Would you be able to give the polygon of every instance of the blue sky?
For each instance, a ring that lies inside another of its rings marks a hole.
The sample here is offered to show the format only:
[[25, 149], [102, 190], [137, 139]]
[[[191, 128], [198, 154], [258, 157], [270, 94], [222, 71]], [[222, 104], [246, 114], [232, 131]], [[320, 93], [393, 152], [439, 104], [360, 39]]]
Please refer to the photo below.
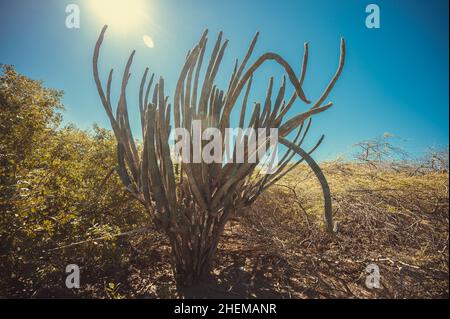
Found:
[[[320, 160], [331, 159], [340, 154], [351, 154], [353, 143], [389, 132], [404, 139], [401, 146], [417, 156], [429, 146], [448, 146], [449, 86], [448, 1], [382, 0], [299, 0], [295, 1], [237, 0], [144, 0], [147, 21], [127, 32], [111, 27], [107, 32], [102, 50], [100, 67], [105, 81], [109, 67], [115, 67], [116, 76], [120, 75], [131, 49], [137, 49], [129, 87], [129, 96], [132, 103], [145, 65], [166, 80], [167, 94], [173, 97], [173, 89], [187, 52], [196, 42], [205, 28], [210, 30], [210, 46], [219, 30], [223, 30], [225, 38], [230, 40], [218, 80], [224, 89], [235, 57], [242, 58], [255, 32], [261, 31], [254, 57], [266, 51], [274, 51], [282, 55], [295, 69], [299, 69], [305, 40], [310, 43], [310, 57], [304, 90], [313, 101], [318, 97], [336, 70], [339, 56], [339, 38], [344, 36], [347, 46], [346, 64], [342, 76], [328, 99], [335, 103], [332, 108], [314, 118], [308, 141], [312, 145], [322, 133], [326, 139], [314, 156]], [[81, 128], [89, 128], [95, 122], [104, 127], [110, 127], [97, 95], [92, 77], [91, 64], [93, 47], [103, 24], [102, 19], [87, 0], [74, 1], [52, 0], [0, 0], [0, 63], [12, 64], [22, 73], [34, 79], [42, 79], [47, 86], [64, 90], [65, 122], [73, 122]], [[276, 83], [280, 83], [282, 72], [275, 64], [264, 66], [258, 77], [254, 100], [263, 101], [268, 75], [274, 74]], [[365, 6], [370, 3], [378, 4], [381, 12], [381, 29], [369, 29], [365, 27]], [[72, 2], [78, 4], [81, 11], [81, 29], [67, 29], [65, 7]], [[134, 132], [139, 132], [137, 107], [129, 104]], [[155, 44], [154, 48], [147, 48], [141, 39], [144, 34], [151, 35]], [[299, 103], [291, 114], [306, 108]], [[120, 79], [115, 77], [114, 88], [118, 91]]]

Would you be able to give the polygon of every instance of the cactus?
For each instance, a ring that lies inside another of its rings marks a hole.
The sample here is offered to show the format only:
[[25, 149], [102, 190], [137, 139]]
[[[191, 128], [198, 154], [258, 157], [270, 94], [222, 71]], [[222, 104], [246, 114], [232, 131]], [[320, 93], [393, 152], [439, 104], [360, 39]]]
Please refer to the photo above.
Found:
[[[204, 59], [208, 31], [204, 32], [198, 43], [188, 53], [177, 83], [172, 106], [164, 91], [164, 80], [161, 76], [156, 83], [154, 73], [149, 77], [148, 67], [143, 73], [139, 93], [139, 107], [143, 138], [143, 146], [138, 148], [131, 132], [127, 109], [126, 90], [135, 51], [130, 54], [122, 79], [120, 95], [116, 111], [114, 115], [110, 96], [113, 70], [109, 73], [105, 91], [99, 76], [98, 67], [99, 52], [107, 26], [104, 26], [95, 46], [93, 61], [93, 73], [100, 99], [109, 119], [117, 141], [118, 175], [129, 193], [145, 207], [159, 230], [166, 234], [171, 246], [172, 265], [178, 284], [190, 285], [209, 276], [220, 237], [229, 218], [254, 202], [258, 196], [301, 162], [306, 161], [320, 181], [324, 196], [324, 219], [327, 231], [333, 232], [331, 200], [328, 184], [318, 165], [310, 155], [322, 142], [323, 135], [311, 150], [307, 151], [300, 148], [311, 125], [311, 117], [328, 109], [333, 104], [324, 102], [341, 74], [345, 58], [345, 42], [341, 39], [339, 67], [324, 92], [308, 110], [289, 119], [285, 119], [287, 113], [298, 99], [307, 104], [312, 104], [302, 89], [308, 58], [308, 43], [304, 45], [303, 63], [298, 78], [291, 66], [278, 54], [269, 52], [258, 57], [254, 63], [247, 67], [258, 37], [258, 32], [254, 37], [242, 62], [236, 63], [226, 91], [220, 89], [214, 84], [228, 41], [222, 41], [222, 31], [218, 35], [202, 81], [199, 76]], [[272, 60], [282, 67], [295, 92], [285, 103], [286, 81], [284, 77], [274, 102], [272, 102], [273, 77], [270, 78], [268, 91], [263, 105], [255, 103], [248, 126], [255, 128], [277, 128], [279, 141], [287, 148], [274, 174], [260, 174], [257, 163], [175, 163], [171, 155], [169, 140], [173, 114], [173, 125], [192, 131], [192, 120], [200, 120], [205, 126], [216, 127], [222, 132], [230, 125], [230, 115], [239, 97], [243, 97], [240, 107], [239, 127], [244, 129], [247, 103], [254, 73], [268, 60]], [[293, 139], [289, 141], [288, 136], [293, 130], [297, 131]], [[300, 156], [299, 160], [291, 162], [295, 154]]]

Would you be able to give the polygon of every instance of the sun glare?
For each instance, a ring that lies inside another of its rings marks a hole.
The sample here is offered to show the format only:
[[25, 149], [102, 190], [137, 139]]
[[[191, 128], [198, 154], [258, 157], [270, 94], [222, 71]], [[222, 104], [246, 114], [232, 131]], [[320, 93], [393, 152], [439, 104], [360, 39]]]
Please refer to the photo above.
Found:
[[144, 0], [90, 0], [89, 3], [101, 23], [106, 24], [115, 30], [127, 33], [134, 30], [138, 30], [148, 19], [149, 21], [148, 12]]

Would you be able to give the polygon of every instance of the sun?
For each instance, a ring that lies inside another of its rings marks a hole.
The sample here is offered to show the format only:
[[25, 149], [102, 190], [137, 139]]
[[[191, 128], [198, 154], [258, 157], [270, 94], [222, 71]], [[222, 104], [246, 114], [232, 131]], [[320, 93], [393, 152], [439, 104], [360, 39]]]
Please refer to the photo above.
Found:
[[148, 13], [148, 9], [146, 8], [145, 1], [141, 0], [90, 0], [88, 3], [95, 14], [102, 24], [106, 24], [115, 30], [127, 33], [131, 31], [137, 30], [149, 20]]

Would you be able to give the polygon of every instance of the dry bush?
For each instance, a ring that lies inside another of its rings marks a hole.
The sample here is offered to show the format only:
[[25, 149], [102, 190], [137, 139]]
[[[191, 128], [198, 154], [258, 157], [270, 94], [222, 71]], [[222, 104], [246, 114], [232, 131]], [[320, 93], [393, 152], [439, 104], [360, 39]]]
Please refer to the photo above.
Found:
[[[387, 167], [376, 169], [364, 164], [333, 162], [322, 166], [329, 180], [338, 231], [336, 235], [319, 236], [322, 221], [319, 214], [321, 202], [319, 186], [307, 176], [311, 173], [306, 169], [300, 168], [288, 175], [278, 186], [256, 203], [244, 221], [244, 227], [252, 228], [256, 235], [245, 238], [265, 256], [272, 256], [283, 261], [277, 280], [285, 285], [284, 293], [294, 297], [352, 297], [425, 298], [448, 297], [448, 173], [436, 172], [412, 175], [409, 169], [398, 172]], [[380, 267], [382, 288], [371, 290], [365, 288], [365, 267], [372, 262]]]

